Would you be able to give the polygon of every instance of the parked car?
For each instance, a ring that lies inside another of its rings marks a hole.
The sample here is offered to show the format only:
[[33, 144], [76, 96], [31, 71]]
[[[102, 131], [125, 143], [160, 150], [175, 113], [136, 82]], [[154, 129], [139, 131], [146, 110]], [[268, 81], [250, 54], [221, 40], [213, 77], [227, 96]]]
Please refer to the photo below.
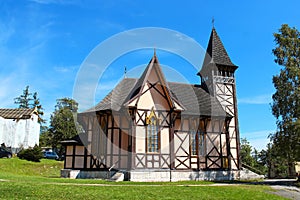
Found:
[[1, 147], [0, 150], [0, 158], [6, 157], [7, 158], [11, 158], [12, 157], [12, 153], [4, 148]]
[[45, 151], [44, 154], [44, 158], [50, 159], [54, 159], [58, 160], [59, 158], [59, 157], [55, 152], [49, 151]]

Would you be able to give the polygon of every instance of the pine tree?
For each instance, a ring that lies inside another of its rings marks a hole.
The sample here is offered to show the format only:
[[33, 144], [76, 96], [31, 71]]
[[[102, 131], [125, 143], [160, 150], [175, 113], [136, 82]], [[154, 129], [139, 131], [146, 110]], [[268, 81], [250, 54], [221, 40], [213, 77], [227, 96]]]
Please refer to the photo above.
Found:
[[36, 108], [37, 110], [37, 112], [39, 116], [38, 122], [41, 124], [46, 122], [46, 120], [42, 119], [41, 115], [42, 117], [44, 114], [43, 110], [44, 110], [37, 95], [38, 95], [37, 92], [34, 92], [32, 101], [34, 102], [30, 104], [32, 105], [31, 106], [32, 108]]
[[22, 94], [18, 97], [14, 98], [14, 103], [19, 105], [19, 108], [36, 108], [39, 116], [38, 121], [40, 124], [45, 123], [45, 121], [42, 117], [44, 114], [43, 110], [44, 110], [42, 106], [38, 97], [38, 93], [36, 92], [33, 93], [33, 94], [29, 92], [29, 86], [26, 86], [24, 90], [23, 89], [23, 94]]
[[32, 93], [29, 92], [29, 86], [26, 86], [24, 90], [23, 89], [23, 94], [22, 94], [18, 97], [14, 98], [14, 102], [15, 104], [19, 104], [19, 108], [30, 108], [30, 102], [33, 100], [31, 96], [32, 96]]

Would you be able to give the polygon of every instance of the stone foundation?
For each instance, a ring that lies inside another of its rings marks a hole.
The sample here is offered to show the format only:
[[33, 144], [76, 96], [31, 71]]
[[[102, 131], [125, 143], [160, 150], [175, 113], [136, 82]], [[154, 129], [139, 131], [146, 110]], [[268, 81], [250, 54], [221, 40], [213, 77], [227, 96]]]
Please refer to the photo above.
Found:
[[[237, 180], [244, 180], [259, 179], [263, 179], [264, 177], [253, 172], [249, 170], [244, 169], [237, 171], [181, 171], [159, 170], [155, 171], [151, 170], [134, 170], [127, 172], [118, 172], [120, 173], [124, 173], [126, 180], [137, 182], [170, 182], [195, 180], [200, 181], [214, 181]], [[61, 177], [75, 179], [75, 178], [88, 179], [111, 179], [116, 172], [114, 171], [109, 172], [107, 171], [83, 171], [79, 170], [63, 169], [61, 172]]]
[[185, 181], [194, 180], [201, 181], [206, 180], [210, 181], [231, 180], [235, 180], [237, 177], [237, 173], [236, 173], [232, 171], [147, 171], [131, 171], [130, 174], [130, 181], [141, 182], [152, 182], [157, 181], [162, 182], [173, 181], [171, 182], [181, 181]]
[[86, 171], [78, 170], [66, 169], [62, 169], [61, 172], [61, 176], [62, 178], [79, 179], [109, 179], [117, 172], [113, 171]]

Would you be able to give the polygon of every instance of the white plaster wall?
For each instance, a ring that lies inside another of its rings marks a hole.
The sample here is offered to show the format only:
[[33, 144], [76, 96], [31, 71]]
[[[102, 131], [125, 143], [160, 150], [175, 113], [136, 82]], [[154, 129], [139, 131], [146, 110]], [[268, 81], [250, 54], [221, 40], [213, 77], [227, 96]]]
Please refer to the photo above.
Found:
[[160, 145], [161, 149], [161, 153], [164, 154], [170, 153], [169, 152], [169, 147], [170, 149], [169, 144], [170, 146], [169, 142], [170, 144], [169, 139], [169, 128], [163, 128], [161, 131], [161, 145], [160, 143], [161, 147]]
[[136, 153], [144, 153], [146, 152], [145, 145], [145, 141], [146, 137], [145, 134], [146, 130], [145, 132], [145, 127], [137, 126], [136, 127]]
[[5, 119], [1, 117], [0, 118], [0, 143], [6, 143], [4, 144], [8, 147], [12, 147], [14, 149], [16, 149], [22, 146], [25, 148], [32, 147], [36, 144], [38, 145], [39, 143], [40, 125], [37, 121], [38, 121], [38, 116], [34, 115], [29, 119], [19, 119], [21, 120]]

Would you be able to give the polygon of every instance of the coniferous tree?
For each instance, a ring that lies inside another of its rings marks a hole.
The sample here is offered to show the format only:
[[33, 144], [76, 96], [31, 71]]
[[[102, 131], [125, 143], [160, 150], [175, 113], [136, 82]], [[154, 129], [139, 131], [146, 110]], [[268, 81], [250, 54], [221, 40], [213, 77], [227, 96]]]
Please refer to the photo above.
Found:
[[38, 117], [39, 115], [38, 121], [41, 125], [42, 124], [46, 122], [42, 117], [44, 114], [43, 110], [44, 110], [42, 106], [38, 97], [38, 93], [36, 92], [33, 93], [29, 92], [29, 86], [26, 86], [24, 90], [23, 89], [23, 94], [22, 94], [18, 97], [14, 98], [14, 103], [19, 105], [19, 108], [35, 108], [37, 109]]
[[247, 140], [246, 138], [242, 138], [241, 141], [241, 148], [240, 152], [241, 158], [242, 163], [252, 167], [254, 166], [254, 160], [252, 156], [251, 157], [252, 147], [250, 144]]
[[19, 105], [19, 108], [30, 108], [30, 102], [33, 100], [31, 96], [32, 96], [32, 93], [29, 92], [29, 86], [26, 86], [24, 90], [23, 89], [23, 94], [22, 94], [18, 97], [14, 98], [14, 103]]
[[38, 115], [39, 115], [39, 119], [38, 120], [40, 124], [41, 122], [41, 124], [46, 122], [47, 121], [43, 119], [40, 117], [44, 115], [43, 109], [44, 110], [37, 95], [38, 95], [37, 92], [34, 92], [33, 97], [32, 99], [33, 103], [31, 103], [31, 107], [33, 108], [36, 107]]

